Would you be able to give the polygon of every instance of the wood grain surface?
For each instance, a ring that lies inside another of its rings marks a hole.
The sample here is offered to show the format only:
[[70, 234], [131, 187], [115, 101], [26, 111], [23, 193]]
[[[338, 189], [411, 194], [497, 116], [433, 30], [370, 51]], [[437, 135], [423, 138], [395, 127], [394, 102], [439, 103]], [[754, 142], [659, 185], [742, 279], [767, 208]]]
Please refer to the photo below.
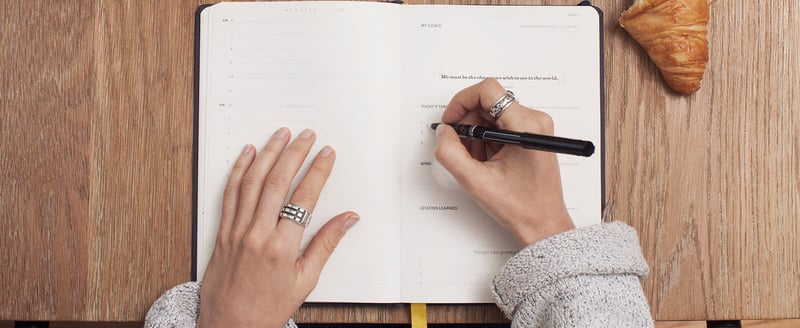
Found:
[[94, 23], [94, 5], [90, 3], [56, 4], [26, 3], [23, 10], [20, 3], [4, 1], [0, 4], [0, 111], [0, 230], [4, 234], [0, 240], [0, 285], [0, 319], [77, 317], [90, 312], [90, 296], [99, 288], [88, 277], [88, 267], [94, 260], [90, 251], [92, 242], [90, 198], [91, 186], [89, 173], [91, 163], [90, 116], [96, 105], [96, 92], [94, 85], [97, 57], [93, 50], [93, 38], [97, 27]]
[[191, 257], [192, 124], [193, 4], [185, 3], [178, 8], [155, 2], [71, 2], [1, 1], [0, 6], [0, 35], [3, 55], [0, 76], [0, 107], [2, 111], [0, 130], [0, 226], [5, 234], [0, 242], [2, 268], [0, 292], [0, 318], [18, 320], [141, 320], [150, 303], [170, 286], [188, 280]]
[[[607, 196], [614, 204], [613, 218], [633, 224], [638, 231], [651, 271], [643, 285], [655, 318], [684, 320], [800, 317], [800, 258], [798, 254], [800, 188], [800, 70], [798, 46], [800, 39], [800, 1], [717, 1], [711, 4], [709, 29], [710, 59], [700, 91], [688, 97], [678, 95], [668, 90], [654, 66], [636, 44], [611, 20], [606, 20], [607, 116]], [[620, 8], [607, 8], [608, 17], [618, 17]]]
[[[150, 304], [166, 289], [190, 278], [192, 167], [192, 80], [195, 1], [0, 1], [0, 232], [0, 320], [141, 321]], [[800, 258], [798, 254], [800, 183], [800, 1], [717, 1], [712, 4], [709, 30], [710, 60], [700, 91], [688, 97], [670, 92], [647, 55], [615, 22], [631, 1], [596, 1], [605, 13], [606, 121], [606, 190], [614, 218], [636, 227], [651, 270], [643, 286], [656, 320], [800, 318]], [[299, 322], [409, 322], [407, 305], [306, 305], [296, 314]], [[505, 320], [494, 305], [437, 305], [429, 307], [430, 322], [497, 322]], [[438, 2], [486, 4], [573, 4], [578, 1], [526, 1]]]

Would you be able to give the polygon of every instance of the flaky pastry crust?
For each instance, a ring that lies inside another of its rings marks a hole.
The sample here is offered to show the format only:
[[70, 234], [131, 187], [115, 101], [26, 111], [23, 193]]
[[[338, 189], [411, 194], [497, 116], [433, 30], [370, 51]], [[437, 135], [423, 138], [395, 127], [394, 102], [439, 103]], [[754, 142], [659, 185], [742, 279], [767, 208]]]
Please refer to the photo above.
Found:
[[659, 69], [668, 85], [675, 91], [685, 94], [690, 94], [699, 89], [700, 85], [708, 59], [707, 25], [709, 18], [708, 4], [706, 0], [637, 0], [633, 5], [623, 12], [619, 20], [620, 25], [642, 46]]

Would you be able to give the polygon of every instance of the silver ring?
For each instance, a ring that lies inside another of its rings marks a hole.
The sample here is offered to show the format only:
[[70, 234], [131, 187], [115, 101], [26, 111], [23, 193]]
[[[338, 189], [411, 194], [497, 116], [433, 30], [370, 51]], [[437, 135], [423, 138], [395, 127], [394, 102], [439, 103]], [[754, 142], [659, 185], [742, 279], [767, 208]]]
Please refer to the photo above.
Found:
[[515, 96], [513, 92], [508, 89], [505, 94], [493, 104], [489, 111], [489, 113], [494, 119], [498, 119], [503, 112], [516, 100]]
[[283, 207], [279, 215], [281, 218], [290, 220], [306, 228], [311, 218], [311, 214], [309, 211], [302, 207], [292, 203], [286, 203]]

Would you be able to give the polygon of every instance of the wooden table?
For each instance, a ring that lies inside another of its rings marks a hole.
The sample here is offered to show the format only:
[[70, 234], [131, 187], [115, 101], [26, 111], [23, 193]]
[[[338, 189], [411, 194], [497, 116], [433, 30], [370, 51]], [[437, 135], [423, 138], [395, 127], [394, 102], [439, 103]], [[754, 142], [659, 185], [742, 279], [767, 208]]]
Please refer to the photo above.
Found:
[[[0, 320], [72, 320], [141, 321], [151, 302], [169, 287], [190, 279], [192, 172], [192, 84], [194, 11], [200, 1], [67, 1], [63, 2], [1, 1], [0, 6], [0, 226]], [[638, 45], [615, 22], [630, 1], [597, 1], [605, 12], [607, 198], [613, 201], [613, 217], [637, 228], [651, 271], [643, 286], [656, 320], [800, 318], [800, 259], [798, 252], [800, 185], [800, 1], [717, 1], [711, 5], [710, 60], [700, 91], [691, 96], [680, 96], [667, 89], [658, 71]], [[408, 322], [406, 305], [359, 306], [327, 305], [302, 308], [296, 317], [300, 322]], [[428, 310], [431, 322], [475, 321], [480, 322], [503, 320], [494, 306], [466, 306], [435, 306]], [[574, 4], [577, 0], [560, 1], [519, 1], [525, 4]]]

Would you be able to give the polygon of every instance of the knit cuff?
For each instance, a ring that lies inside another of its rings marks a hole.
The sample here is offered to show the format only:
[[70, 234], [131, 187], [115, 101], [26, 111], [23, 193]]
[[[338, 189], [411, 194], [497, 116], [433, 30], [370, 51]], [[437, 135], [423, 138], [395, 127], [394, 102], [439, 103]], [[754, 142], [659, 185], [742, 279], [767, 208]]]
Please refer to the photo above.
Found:
[[571, 277], [586, 275], [636, 275], [642, 278], [648, 273], [648, 267], [641, 251], [636, 231], [622, 222], [605, 223], [568, 231], [537, 242], [522, 250], [511, 258], [494, 278], [491, 289], [498, 307], [511, 319], [518, 305], [527, 299], [531, 306], [536, 307], [545, 306], [544, 300], [539, 296], [542, 289], [550, 287], [561, 280]]
[[[200, 294], [201, 282], [186, 282], [170, 289], [160, 296], [153, 304], [146, 315], [145, 328], [175, 327], [182, 328], [192, 328], [196, 326], [196, 322], [200, 311]], [[285, 324], [285, 328], [298, 328], [293, 320], [289, 318], [289, 321]]]
[[173, 327], [190, 328], [195, 326], [199, 312], [200, 302], [200, 291], [201, 283], [197, 282], [186, 282], [170, 289], [160, 296], [153, 304], [147, 313], [145, 323], [145, 328]]

